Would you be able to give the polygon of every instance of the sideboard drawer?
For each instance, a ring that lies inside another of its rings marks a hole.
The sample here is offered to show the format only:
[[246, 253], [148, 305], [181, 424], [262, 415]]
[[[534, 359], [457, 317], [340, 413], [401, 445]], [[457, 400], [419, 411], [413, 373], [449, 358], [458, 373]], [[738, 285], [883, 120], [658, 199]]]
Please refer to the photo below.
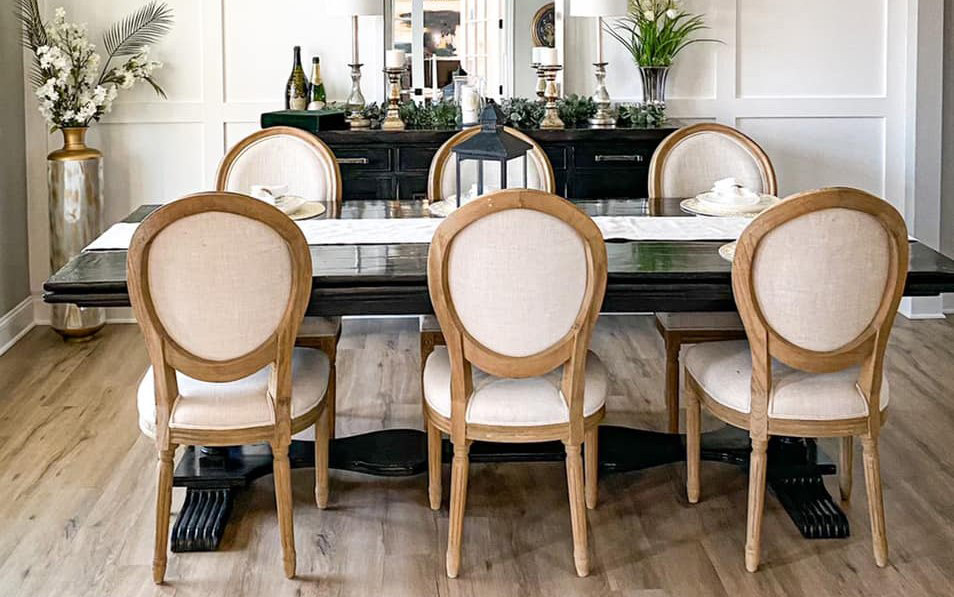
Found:
[[648, 189], [648, 168], [642, 165], [624, 170], [620, 169], [613, 171], [610, 176], [604, 169], [577, 169], [572, 176], [568, 178], [567, 196], [576, 199], [588, 199], [638, 197], [646, 197]]
[[646, 168], [651, 160], [654, 147], [646, 144], [637, 144], [633, 145], [625, 144], [590, 144], [577, 147], [575, 153], [575, 165], [579, 168], [592, 168], [635, 167]]
[[391, 149], [387, 148], [346, 148], [334, 147], [333, 151], [342, 171], [379, 172], [392, 171]]
[[398, 148], [398, 156], [399, 170], [403, 172], [412, 172], [416, 171], [423, 172], [429, 172], [432, 160], [437, 151], [437, 148], [431, 147], [417, 147], [411, 146]]

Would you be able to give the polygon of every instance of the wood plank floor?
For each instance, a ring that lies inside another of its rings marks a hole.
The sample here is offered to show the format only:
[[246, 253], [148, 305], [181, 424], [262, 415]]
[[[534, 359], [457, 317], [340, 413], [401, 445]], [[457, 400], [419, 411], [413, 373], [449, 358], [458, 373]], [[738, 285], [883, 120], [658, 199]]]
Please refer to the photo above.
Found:
[[[947, 321], [898, 322], [888, 355], [893, 412], [883, 434], [882, 454], [890, 556], [889, 568], [877, 570], [871, 555], [861, 457], [855, 458], [855, 494], [847, 509], [854, 533], [848, 540], [804, 541], [772, 496], [766, 506], [762, 571], [753, 575], [744, 571], [746, 480], [744, 472], [726, 465], [702, 463], [702, 502], [690, 508], [684, 495], [684, 464], [602, 478], [599, 509], [589, 514], [592, 576], [581, 580], [574, 576], [565, 475], [560, 464], [472, 465], [460, 579], [445, 578], [447, 474], [444, 510], [435, 514], [426, 507], [426, 478], [383, 479], [332, 471], [332, 508], [320, 513], [313, 504], [311, 470], [293, 470], [299, 580], [283, 578], [271, 476], [259, 480], [238, 498], [232, 521], [220, 552], [171, 555], [166, 587], [154, 587], [150, 578], [155, 478], [155, 447], [137, 432], [134, 392], [147, 361], [138, 328], [128, 325], [109, 326], [94, 342], [65, 345], [48, 328], [35, 329], [0, 360], [0, 596], [41, 596], [432, 595], [602, 595], [689, 596], [712, 595], [954, 595], [954, 324]], [[395, 426], [420, 427], [416, 320], [347, 320], [339, 358], [339, 433], [348, 434]], [[607, 362], [613, 377], [608, 422], [658, 429], [665, 423], [661, 394], [661, 345], [647, 316], [603, 318], [593, 348]], [[175, 491], [174, 511], [181, 505], [182, 490]]]

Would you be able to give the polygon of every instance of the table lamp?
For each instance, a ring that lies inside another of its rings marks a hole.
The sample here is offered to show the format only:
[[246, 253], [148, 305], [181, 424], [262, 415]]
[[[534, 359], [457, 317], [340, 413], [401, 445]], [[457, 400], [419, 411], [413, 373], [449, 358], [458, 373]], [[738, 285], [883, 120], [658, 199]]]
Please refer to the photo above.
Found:
[[611, 100], [605, 84], [607, 62], [605, 62], [603, 52], [603, 17], [625, 16], [628, 11], [628, 0], [570, 0], [570, 16], [577, 17], [596, 17], [597, 33], [597, 59], [594, 65], [596, 70], [597, 88], [592, 97], [597, 107], [597, 111], [593, 118], [589, 119], [589, 123], [595, 128], [611, 128], [615, 127], [616, 120], [611, 111]]
[[350, 64], [352, 81], [352, 88], [346, 106], [349, 114], [348, 119], [350, 127], [354, 129], [369, 128], [371, 123], [368, 119], [363, 116], [365, 101], [360, 85], [362, 65], [359, 60], [359, 33], [358, 26], [359, 16], [375, 16], [383, 14], [383, 0], [334, 0], [327, 3], [331, 14], [342, 16], [350, 16], [352, 20], [352, 63]]

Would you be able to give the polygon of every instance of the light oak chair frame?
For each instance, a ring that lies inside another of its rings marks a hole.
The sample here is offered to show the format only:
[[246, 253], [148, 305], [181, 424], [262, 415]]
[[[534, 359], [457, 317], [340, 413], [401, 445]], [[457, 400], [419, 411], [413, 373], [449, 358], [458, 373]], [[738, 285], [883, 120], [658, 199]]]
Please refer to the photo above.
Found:
[[[438, 228], [431, 244], [428, 261], [428, 282], [431, 299], [446, 340], [451, 364], [451, 418], [444, 417], [425, 404], [424, 411], [428, 437], [429, 491], [432, 507], [439, 508], [441, 499], [441, 432], [449, 434], [453, 447], [449, 533], [446, 563], [448, 577], [456, 578], [460, 565], [461, 543], [469, 464], [469, 448], [472, 441], [519, 442], [562, 441], [566, 448], [566, 460], [576, 571], [582, 577], [589, 572], [585, 507], [594, 508], [597, 500], [598, 426], [605, 414], [605, 407], [587, 417], [583, 416], [585, 364], [589, 344], [605, 293], [607, 266], [605, 245], [598, 227], [582, 211], [566, 200], [542, 191], [522, 190], [502, 190], [471, 202], [456, 211]], [[587, 265], [587, 280], [580, 310], [572, 327], [564, 337], [542, 352], [524, 357], [505, 356], [483, 345], [467, 332], [456, 313], [449, 288], [448, 263], [451, 247], [457, 234], [481, 218], [509, 209], [530, 209], [556, 217], [576, 230], [584, 242]], [[540, 426], [503, 426], [470, 424], [466, 422], [467, 404], [473, 392], [472, 365], [497, 377], [522, 378], [540, 376], [564, 365], [561, 390], [569, 409], [569, 423]], [[585, 493], [581, 446], [586, 443]]]
[[[276, 498], [285, 572], [289, 579], [295, 575], [296, 559], [293, 525], [293, 506], [288, 451], [292, 435], [315, 425], [316, 501], [322, 508], [328, 499], [328, 413], [325, 400], [296, 418], [291, 418], [292, 358], [296, 332], [305, 312], [311, 291], [312, 267], [308, 246], [299, 228], [278, 209], [236, 193], [211, 192], [196, 194], [166, 205], [149, 216], [138, 228], [128, 250], [127, 275], [131, 303], [144, 335], [155, 378], [156, 420], [155, 440], [158, 452], [158, 477], [153, 577], [157, 585], [163, 582], [166, 568], [174, 454], [178, 445], [228, 446], [268, 442], [273, 454]], [[285, 311], [275, 332], [258, 347], [245, 355], [223, 361], [212, 361], [197, 356], [181, 346], [166, 332], [155, 308], [150, 291], [148, 265], [153, 240], [168, 226], [185, 218], [209, 212], [222, 212], [249, 218], [266, 224], [286, 241], [292, 265], [291, 291]], [[169, 428], [173, 405], [179, 394], [176, 371], [205, 382], [233, 382], [250, 375], [269, 365], [273, 366], [267, 388], [274, 405], [275, 424], [248, 428], [220, 430], [179, 429]]]
[[[763, 193], [778, 195], [778, 186], [776, 173], [769, 157], [756, 142], [736, 129], [717, 123], [701, 123], [679, 129], [664, 140], [654, 153], [649, 170], [649, 192], [652, 203], [664, 197], [664, 166], [671, 153], [688, 138], [700, 134], [714, 134], [728, 137], [744, 148], [757, 163], [761, 173]], [[665, 360], [664, 388], [668, 421], [667, 428], [670, 433], [679, 433], [679, 397], [680, 393], [679, 372], [679, 362], [681, 350], [684, 345], [706, 342], [732, 340], [745, 338], [744, 330], [735, 327], [673, 328], [667, 325], [663, 318], [657, 315], [655, 319], [656, 328], [664, 340]]]
[[[285, 126], [277, 126], [256, 131], [236, 144], [225, 156], [219, 166], [216, 178], [216, 191], [228, 192], [228, 183], [234, 165], [247, 150], [255, 145], [277, 137], [292, 137], [302, 141], [313, 149], [333, 174], [332, 178], [329, 182], [333, 201], [324, 203], [328, 211], [327, 218], [340, 218], [342, 206], [343, 182], [340, 166], [332, 150], [317, 136], [302, 130]], [[333, 439], [336, 434], [336, 360], [337, 346], [340, 339], [341, 330], [340, 322], [334, 334], [322, 335], [311, 335], [304, 329], [298, 332], [296, 346], [319, 349], [328, 356], [330, 363], [329, 384], [326, 400], [328, 404], [331, 435]]]
[[[700, 404], [724, 422], [749, 431], [752, 444], [750, 466], [745, 560], [747, 569], [752, 572], [757, 570], [760, 558], [762, 516], [764, 505], [768, 438], [773, 435], [808, 437], [841, 437], [840, 485], [843, 499], [848, 499], [851, 488], [851, 472], [854, 436], [861, 436], [874, 555], [878, 567], [886, 566], [888, 554], [878, 447], [879, 432], [887, 414], [880, 404], [885, 352], [891, 328], [902, 296], [907, 274], [909, 251], [907, 231], [904, 221], [895, 209], [881, 199], [859, 190], [844, 188], [829, 188], [795, 195], [760, 215], [742, 234], [735, 254], [732, 276], [734, 296], [747, 333], [752, 355], [751, 405], [749, 415], [733, 410], [712, 399], [687, 369], [687, 421], [688, 501], [693, 504], [699, 500], [700, 428]], [[880, 305], [868, 327], [852, 341], [835, 350], [820, 352], [804, 349], [789, 342], [770, 326], [760, 309], [754, 287], [753, 264], [763, 237], [778, 227], [805, 214], [833, 208], [856, 210], [873, 216], [882, 224], [891, 242], [889, 273]], [[828, 421], [778, 419], [769, 417], [769, 400], [772, 390], [772, 358], [794, 368], [814, 373], [829, 373], [860, 365], [858, 387], [867, 402], [868, 416]]]

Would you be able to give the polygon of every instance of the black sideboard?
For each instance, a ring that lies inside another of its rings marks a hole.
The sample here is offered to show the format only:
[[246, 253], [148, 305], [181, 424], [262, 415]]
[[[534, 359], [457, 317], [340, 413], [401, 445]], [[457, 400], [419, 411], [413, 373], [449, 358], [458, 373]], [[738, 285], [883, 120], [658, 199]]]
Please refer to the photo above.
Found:
[[[523, 131], [542, 145], [554, 168], [558, 194], [571, 199], [647, 197], [648, 169], [653, 153], [662, 140], [678, 128], [679, 123], [671, 122], [660, 128], [642, 128], [541, 130]], [[452, 130], [368, 131], [349, 131], [323, 131], [316, 134], [333, 150], [339, 161], [344, 179], [344, 200], [367, 199], [420, 199], [426, 196], [428, 174], [432, 158], [442, 144], [457, 132]]]

